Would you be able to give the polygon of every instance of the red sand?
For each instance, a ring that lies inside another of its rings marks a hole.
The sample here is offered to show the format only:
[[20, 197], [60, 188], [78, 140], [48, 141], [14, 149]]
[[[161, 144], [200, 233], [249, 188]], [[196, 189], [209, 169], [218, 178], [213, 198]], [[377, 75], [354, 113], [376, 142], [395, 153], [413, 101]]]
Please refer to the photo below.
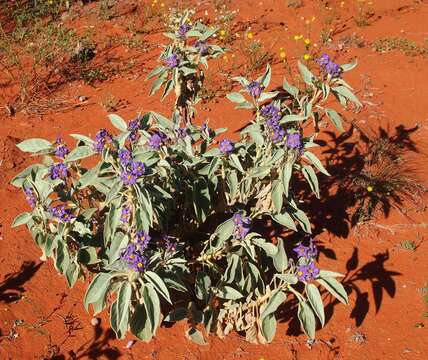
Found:
[[[316, 343], [309, 349], [296, 321], [280, 323], [273, 344], [262, 346], [250, 345], [235, 333], [223, 340], [210, 336], [208, 346], [202, 347], [191, 343], [184, 337], [185, 323], [179, 323], [169, 328], [163, 327], [151, 343], [136, 342], [129, 350], [125, 348], [130, 336], [124, 341], [115, 340], [104, 312], [100, 326], [91, 326], [91, 316], [85, 312], [82, 303], [85, 286], [80, 280], [72, 290], [68, 289], [64, 278], [57, 274], [51, 261], [43, 264], [39, 259], [41, 253], [25, 228], [11, 229], [10, 225], [16, 215], [27, 208], [23, 195], [8, 183], [15, 174], [34, 161], [18, 150], [14, 145], [25, 138], [36, 137], [53, 139], [59, 134], [78, 133], [94, 135], [98, 128], [108, 126], [105, 110], [99, 105], [106, 92], [125, 100], [128, 104], [117, 112], [128, 119], [140, 110], [155, 110], [168, 114], [172, 99], [160, 104], [158, 96], [148, 98], [148, 84], [142, 80], [153, 67], [158, 50], [152, 45], [148, 52], [140, 55], [134, 51], [119, 54], [125, 58], [138, 55], [132, 72], [135, 76], [117, 77], [94, 88], [79, 82], [68, 84], [61, 90], [64, 95], [88, 96], [90, 105], [64, 113], [54, 113], [38, 118], [19, 113], [13, 117], [0, 115], [0, 197], [3, 203], [0, 214], [0, 359], [291, 359], [425, 359], [428, 355], [426, 307], [421, 291], [428, 279], [427, 212], [412, 214], [412, 222], [395, 212], [386, 220], [381, 219], [376, 223], [394, 230], [379, 229], [378, 234], [336, 236], [348, 232], [348, 227], [326, 217], [326, 230], [316, 238], [331, 252], [324, 252], [320, 258], [321, 266], [347, 274], [344, 281], [350, 295], [349, 307], [334, 303], [327, 308], [328, 320], [324, 329], [318, 331]], [[340, 62], [346, 62], [353, 57], [358, 57], [359, 66], [346, 78], [366, 105], [363, 111], [348, 118], [361, 126], [383, 127], [393, 130], [398, 124], [410, 128], [420, 123], [421, 129], [411, 137], [422, 151], [414, 160], [420, 167], [422, 175], [426, 175], [426, 154], [428, 119], [426, 105], [428, 70], [428, 58], [423, 56], [407, 56], [396, 51], [384, 54], [373, 52], [368, 44], [381, 37], [404, 37], [422, 44], [428, 37], [428, 5], [426, 1], [396, 0], [374, 1], [371, 26], [357, 27], [352, 19], [348, 0], [340, 12], [341, 16], [337, 26], [344, 31], [334, 36], [329, 51]], [[236, 0], [231, 7], [240, 10], [238, 20], [252, 22], [253, 35], [268, 46], [273, 43], [272, 52], [277, 59], [280, 46], [285, 48], [288, 57], [297, 56], [299, 52], [290, 38], [304, 30], [304, 22], [300, 17], [310, 18], [315, 15], [313, 38], [320, 32], [324, 15], [318, 8], [319, 1], [304, 1], [305, 7], [297, 9], [286, 8], [287, 1], [252, 1]], [[224, 97], [215, 102], [205, 105], [198, 118], [198, 123], [209, 117], [214, 127], [227, 126], [231, 132], [239, 129], [247, 119], [244, 111], [230, 111], [233, 107]], [[72, 25], [78, 29], [93, 24], [98, 34], [113, 33], [126, 34], [126, 16], [103, 22], [88, 12]], [[354, 33], [363, 38], [366, 44], [363, 48], [352, 46], [340, 51], [336, 48], [340, 38]], [[420, 245], [415, 252], [404, 251], [398, 246], [402, 240], [412, 240]], [[280, 86], [283, 73], [282, 64], [275, 62], [273, 83]], [[1, 100], [9, 101], [13, 88], [0, 88]], [[153, 45], [159, 42], [160, 34], [150, 34], [145, 37]], [[329, 1], [333, 7], [340, 9], [340, 1]], [[229, 66], [223, 59], [217, 67]]]

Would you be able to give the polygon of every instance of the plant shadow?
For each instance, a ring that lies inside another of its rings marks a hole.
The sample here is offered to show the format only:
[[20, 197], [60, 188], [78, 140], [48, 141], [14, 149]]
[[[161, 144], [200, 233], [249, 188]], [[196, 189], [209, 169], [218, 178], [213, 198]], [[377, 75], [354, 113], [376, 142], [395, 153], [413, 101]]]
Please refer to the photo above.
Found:
[[99, 322], [94, 328], [94, 333], [93, 338], [82, 345], [75, 351], [73, 350], [69, 351], [68, 357], [58, 357], [58, 360], [68, 358], [72, 360], [83, 359], [87, 359], [94, 360], [102, 358], [113, 360], [119, 359], [123, 354], [115, 347], [110, 347], [109, 342], [116, 339], [115, 332], [111, 329], [103, 330]]
[[39, 269], [43, 263], [42, 262], [37, 264], [35, 262], [31, 262], [25, 261], [21, 266], [20, 270], [16, 271], [15, 273], [7, 274], [4, 279], [0, 284], [0, 302], [11, 303], [20, 299], [22, 295], [25, 291], [23, 285], [32, 278]]
[[[420, 127], [406, 128], [400, 124], [393, 131], [381, 127], [375, 132], [369, 133], [353, 126], [347, 131], [339, 135], [331, 131], [324, 132], [328, 140], [317, 140], [318, 144], [324, 147], [323, 156], [327, 171], [332, 175], [328, 177], [323, 175], [319, 176], [320, 186], [320, 200], [312, 194], [305, 204], [311, 204], [304, 209], [310, 219], [317, 234], [327, 230], [330, 233], [345, 239], [356, 224], [355, 217], [356, 209], [359, 205], [359, 198], [373, 196], [369, 194], [356, 194], [353, 180], [366, 174], [366, 159], [369, 155], [370, 149], [369, 145], [374, 142], [384, 142], [392, 145], [397, 152], [384, 155], [392, 158], [401, 156], [411, 152], [419, 152], [415, 142], [410, 137]], [[381, 208], [384, 218], [388, 217], [395, 203], [403, 205], [402, 200], [392, 195], [382, 198]], [[299, 184], [300, 191], [307, 193], [307, 184]]]
[[[371, 287], [371, 293], [374, 300], [375, 313], [379, 313], [384, 297], [385, 293], [391, 298], [395, 297], [396, 289], [396, 285], [394, 277], [400, 276], [401, 273], [393, 271], [387, 269], [385, 264], [389, 259], [389, 255], [388, 251], [374, 255], [372, 260], [359, 267], [359, 251], [355, 246], [352, 255], [348, 260], [346, 264], [347, 271], [342, 283], [347, 291], [349, 297], [355, 293], [355, 301], [351, 313], [351, 318], [355, 320], [355, 326], [359, 327], [368, 315], [370, 308], [370, 292], [362, 289], [363, 285], [368, 281]], [[295, 315], [297, 310], [298, 302], [294, 297], [281, 306], [278, 315], [279, 321], [288, 324], [287, 335], [293, 336], [297, 336], [302, 333], [301, 327], [299, 321]], [[333, 298], [325, 308], [325, 313], [326, 323], [329, 321], [333, 314], [334, 307], [339, 304], [339, 301]], [[327, 291], [323, 291], [322, 295], [325, 300], [332, 297]]]

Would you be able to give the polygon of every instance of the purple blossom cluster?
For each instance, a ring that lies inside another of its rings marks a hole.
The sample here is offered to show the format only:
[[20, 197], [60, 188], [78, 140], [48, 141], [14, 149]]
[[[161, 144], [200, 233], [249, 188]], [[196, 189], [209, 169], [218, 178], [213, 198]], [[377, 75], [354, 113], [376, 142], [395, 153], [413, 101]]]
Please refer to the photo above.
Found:
[[59, 136], [56, 140], [55, 145], [56, 145], [55, 154], [56, 157], [63, 159], [71, 152]]
[[272, 142], [282, 142], [285, 136], [285, 131], [283, 127], [279, 123], [281, 118], [281, 114], [280, 109], [272, 104], [269, 104], [261, 109], [260, 114], [265, 118], [265, 122], [268, 127], [270, 131]]
[[155, 150], [159, 150], [161, 146], [167, 140], [167, 136], [163, 133], [159, 131], [158, 131], [153, 134], [152, 134], [148, 140], [148, 145], [150, 149]]
[[177, 243], [173, 241], [173, 237], [166, 235], [165, 234], [162, 238], [163, 242], [163, 245], [167, 253], [175, 252], [177, 248]]
[[287, 131], [286, 144], [287, 147], [291, 149], [302, 149], [302, 138], [300, 133], [298, 132], [293, 132]]
[[65, 205], [61, 204], [62, 205], [53, 206], [49, 208], [49, 213], [54, 217], [64, 222], [68, 222], [75, 218], [75, 216], [72, 212], [72, 209], [66, 207]]
[[178, 67], [178, 66], [180, 62], [179, 56], [177, 54], [173, 54], [171, 55], [165, 59], [165, 64], [170, 68], [174, 68]]
[[332, 78], [336, 78], [340, 77], [342, 70], [340, 66], [333, 61], [331, 59], [328, 54], [324, 53], [317, 61], [323, 71], [328, 74], [331, 75]]
[[205, 41], [200, 40], [196, 41], [194, 45], [195, 47], [199, 52], [203, 56], [208, 54], [209, 49], [207, 44], [206, 41]]
[[37, 200], [36, 196], [34, 192], [31, 188], [24, 188], [24, 190], [23, 190], [27, 201], [31, 208], [34, 208], [37, 202]]
[[260, 96], [264, 89], [264, 87], [260, 82], [256, 81], [252, 81], [248, 86], [247, 84], [247, 89], [250, 94], [253, 98], [257, 98]]
[[316, 246], [313, 241], [311, 238], [309, 246], [305, 246], [301, 243], [293, 249], [298, 256], [300, 262], [304, 262], [297, 266], [297, 276], [300, 281], [309, 281], [314, 279], [318, 276], [320, 271], [315, 264], [315, 260], [317, 255], [317, 251]]
[[250, 230], [251, 225], [251, 221], [249, 217], [245, 217], [238, 213], [236, 213], [233, 217], [233, 221], [235, 226], [234, 236], [238, 239], [244, 239], [249, 232]]
[[66, 179], [68, 175], [68, 169], [67, 165], [63, 163], [58, 163], [60, 164], [55, 164], [50, 166], [49, 173], [50, 177], [52, 180], [61, 179]]
[[185, 38], [187, 33], [191, 28], [192, 27], [188, 24], [181, 24], [178, 29], [177, 33], [180, 38]]
[[128, 131], [130, 131], [130, 133], [129, 138], [131, 142], [135, 142], [138, 138], [138, 131], [143, 129], [143, 126], [141, 122], [141, 117], [139, 116], [135, 119], [130, 121], [128, 125]]
[[140, 231], [136, 233], [135, 242], [129, 243], [122, 253], [120, 258], [125, 261], [132, 270], [136, 272], [140, 272], [144, 271], [147, 265], [147, 259], [144, 255], [144, 251], [146, 250], [151, 238], [147, 232]]
[[128, 149], [124, 148], [119, 151], [119, 161], [123, 168], [120, 178], [121, 177], [122, 182], [126, 185], [134, 185], [141, 176], [145, 174], [145, 164], [140, 161], [134, 161], [132, 157], [132, 153]]
[[233, 152], [234, 148], [234, 144], [228, 139], [222, 139], [219, 144], [219, 148], [220, 152], [227, 155]]
[[124, 206], [121, 211], [121, 215], [120, 220], [122, 223], [128, 223], [130, 219], [131, 213], [130, 208], [126, 206]]
[[110, 144], [114, 141], [110, 133], [105, 129], [100, 129], [97, 133], [95, 138], [95, 142], [93, 146], [94, 151], [98, 153], [101, 153], [105, 147], [105, 146]]

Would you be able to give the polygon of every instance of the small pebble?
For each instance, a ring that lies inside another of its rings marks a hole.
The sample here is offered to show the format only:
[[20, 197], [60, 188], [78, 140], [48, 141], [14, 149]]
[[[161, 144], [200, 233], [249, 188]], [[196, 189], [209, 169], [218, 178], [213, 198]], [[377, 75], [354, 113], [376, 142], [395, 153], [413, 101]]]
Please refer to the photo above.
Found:
[[98, 318], [95, 317], [91, 319], [91, 325], [95, 326], [99, 325], [100, 321]]

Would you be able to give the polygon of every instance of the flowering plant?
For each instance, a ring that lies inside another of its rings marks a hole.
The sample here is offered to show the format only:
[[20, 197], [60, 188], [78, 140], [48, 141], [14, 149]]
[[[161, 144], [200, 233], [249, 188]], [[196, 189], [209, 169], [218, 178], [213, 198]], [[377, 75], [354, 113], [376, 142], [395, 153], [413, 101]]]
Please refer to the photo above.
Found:
[[186, 10], [183, 14], [174, 12], [171, 16], [169, 23], [169, 31], [164, 34], [167, 37], [172, 40], [172, 43], [166, 46], [160, 56], [160, 64], [148, 75], [147, 79], [156, 78], [152, 85], [150, 96], [164, 86], [162, 100], [174, 89], [176, 97], [175, 110], [183, 121], [189, 123], [194, 116], [194, 105], [200, 101], [199, 93], [201, 88], [203, 87], [204, 73], [203, 67], [208, 68], [208, 61], [221, 55], [224, 51], [221, 47], [210, 43], [211, 38], [215, 35], [218, 29], [208, 27], [200, 22], [192, 23], [190, 17], [192, 13]]
[[[317, 283], [344, 304], [348, 303], [346, 291], [337, 279], [341, 274], [317, 268], [315, 241], [310, 238], [311, 226], [308, 218], [299, 207], [293, 181], [302, 174], [315, 194], [319, 195], [316, 170], [329, 175], [320, 160], [311, 152], [319, 122], [325, 113], [341, 129], [341, 121], [338, 112], [322, 107], [331, 92], [343, 103], [360, 104], [340, 75], [355, 65], [343, 65], [339, 73], [315, 76], [303, 64], [298, 65], [306, 87], [301, 90], [284, 81], [283, 92], [267, 92], [271, 75], [270, 66], [259, 79], [251, 81], [241, 77], [235, 79], [243, 86], [243, 90], [227, 95], [238, 107], [254, 109], [255, 119], [241, 131], [239, 141], [217, 138], [225, 129], [211, 130], [206, 123], [200, 126], [189, 123], [181, 127], [180, 114], [174, 111], [171, 119], [154, 112], [148, 112], [127, 123], [117, 115], [108, 115], [118, 133], [114, 135], [102, 128], [94, 139], [73, 133], [77, 146], [71, 150], [60, 140], [53, 143], [43, 139], [28, 139], [17, 145], [22, 150], [44, 158], [42, 163], [30, 166], [12, 180], [12, 184], [23, 189], [32, 211], [19, 214], [13, 226], [26, 225], [46, 258], [53, 258], [56, 269], [65, 276], [69, 285], [73, 286], [79, 278], [94, 274], [83, 299], [87, 310], [91, 304], [95, 314], [109, 307], [112, 328], [120, 339], [129, 331], [148, 342], [162, 323], [188, 319], [187, 336], [197, 343], [205, 343], [203, 329], [223, 337], [233, 330], [244, 332], [249, 342], [271, 343], [276, 331], [276, 312], [291, 293], [298, 302], [297, 316], [310, 339], [315, 338], [316, 318], [323, 327], [325, 321], [324, 306]], [[286, 228], [282, 236], [272, 240], [261, 235], [256, 224], [269, 219]], [[290, 233], [298, 233], [301, 240], [290, 254], [286, 252], [285, 239]], [[191, 30], [186, 25], [174, 35], [174, 45], [178, 36], [187, 36]], [[303, 134], [302, 127], [313, 122], [313, 134]], [[195, 48], [183, 48], [181, 55], [190, 56]], [[89, 167], [86, 160], [89, 156], [97, 159], [96, 165]]]

